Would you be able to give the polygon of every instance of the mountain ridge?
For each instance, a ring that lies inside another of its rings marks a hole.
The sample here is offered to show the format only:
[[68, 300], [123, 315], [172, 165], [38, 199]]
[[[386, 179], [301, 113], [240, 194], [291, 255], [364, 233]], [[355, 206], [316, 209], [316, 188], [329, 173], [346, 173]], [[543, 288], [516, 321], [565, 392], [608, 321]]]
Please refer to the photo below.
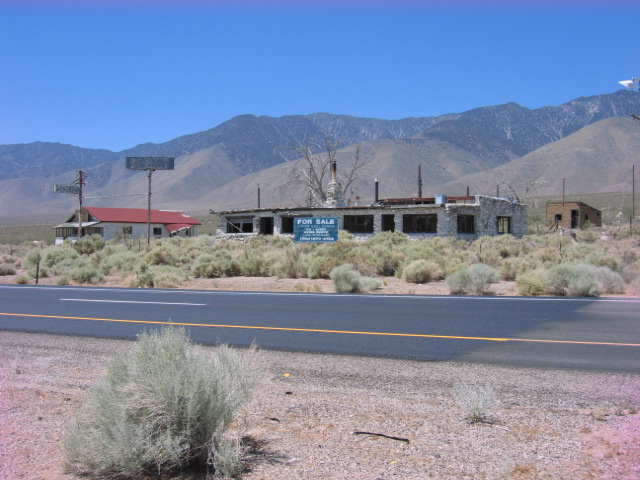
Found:
[[[277, 117], [240, 115], [208, 130], [181, 136], [163, 143], [144, 143], [119, 152], [46, 142], [0, 146], [0, 216], [16, 215], [14, 205], [20, 205], [25, 212], [47, 212], [73, 210], [73, 196], [53, 194], [53, 185], [73, 182], [77, 170], [86, 170], [88, 178], [87, 196], [136, 195], [146, 192], [146, 173], [127, 171], [123, 161], [126, 156], [174, 156], [177, 168], [172, 172], [155, 172], [153, 176], [153, 203], [158, 206], [203, 211], [216, 207], [208, 201], [241, 208], [253, 204], [258, 183], [262, 187], [265, 205], [270, 201], [277, 205], [296, 202], [268, 192], [283, 175], [282, 166], [296, 159], [293, 146], [301, 144], [321, 145], [324, 134], [341, 138], [340, 169], [345, 170], [356, 144], [360, 143], [374, 161], [368, 174], [384, 178], [390, 194], [413, 183], [418, 163], [425, 167], [425, 190], [457, 188], [462, 178], [491, 171], [513, 162], [601, 120], [640, 112], [640, 94], [622, 90], [609, 94], [578, 98], [557, 106], [547, 106], [531, 110], [514, 102], [434, 117], [418, 117], [390, 120], [321, 113]], [[142, 206], [147, 199], [140, 195], [99, 199], [100, 204], [110, 206]], [[368, 197], [371, 190], [366, 181], [348, 194]], [[241, 188], [233, 182], [244, 182], [248, 185]], [[618, 155], [617, 151], [607, 150], [607, 155]]]

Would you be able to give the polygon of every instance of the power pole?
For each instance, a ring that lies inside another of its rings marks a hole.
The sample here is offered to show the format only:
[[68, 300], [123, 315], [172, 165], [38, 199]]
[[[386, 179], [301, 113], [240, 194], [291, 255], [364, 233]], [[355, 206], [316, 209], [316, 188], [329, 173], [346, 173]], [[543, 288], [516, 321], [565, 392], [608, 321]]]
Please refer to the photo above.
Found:
[[78, 209], [77, 216], [78, 224], [77, 229], [78, 241], [82, 236], [82, 204], [83, 194], [82, 189], [85, 184], [86, 174], [80, 170], [77, 175], [76, 180], [72, 183], [68, 185], [54, 185], [54, 193], [78, 194]]
[[78, 173], [77, 179], [75, 183], [79, 186], [78, 199], [79, 206], [78, 213], [78, 241], [82, 236], [83, 232], [82, 225], [82, 209], [83, 187], [85, 184], [85, 180], [86, 176], [84, 172], [80, 170]]

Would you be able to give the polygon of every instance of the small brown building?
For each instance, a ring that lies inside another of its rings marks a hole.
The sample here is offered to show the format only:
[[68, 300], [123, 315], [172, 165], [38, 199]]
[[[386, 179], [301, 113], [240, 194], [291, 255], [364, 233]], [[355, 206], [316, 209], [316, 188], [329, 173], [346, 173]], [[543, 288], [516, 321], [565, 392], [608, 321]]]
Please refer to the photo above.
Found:
[[594, 226], [601, 226], [602, 222], [602, 218], [601, 211], [581, 202], [549, 202], [546, 206], [546, 217], [549, 228], [560, 228], [569, 229], [582, 228], [586, 222], [590, 222]]

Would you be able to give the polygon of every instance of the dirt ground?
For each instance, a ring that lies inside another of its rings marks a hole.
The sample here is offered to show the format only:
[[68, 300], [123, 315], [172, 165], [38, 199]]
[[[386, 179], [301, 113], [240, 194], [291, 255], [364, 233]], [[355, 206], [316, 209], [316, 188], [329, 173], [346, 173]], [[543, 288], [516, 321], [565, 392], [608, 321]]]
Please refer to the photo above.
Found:
[[[259, 353], [263, 379], [251, 404], [244, 410], [241, 423], [252, 443], [243, 480], [345, 480], [349, 479], [532, 480], [638, 480], [640, 476], [640, 375], [630, 375], [527, 369], [440, 362], [424, 362], [263, 351]], [[81, 402], [87, 389], [103, 375], [111, 355], [131, 347], [131, 342], [7, 332], [0, 332], [0, 478], [10, 480], [78, 480], [64, 468], [61, 442], [66, 422]], [[496, 395], [485, 423], [469, 423], [455, 399], [454, 385], [477, 382], [492, 384]], [[205, 474], [182, 474], [173, 479], [205, 480]]]
[[[555, 371], [440, 362], [425, 362], [263, 351], [259, 356], [264, 379], [250, 405], [243, 411], [242, 423], [252, 441], [243, 480], [324, 480], [341, 479], [538, 480], [639, 480], [640, 472], [640, 376], [569, 371]], [[83, 399], [86, 390], [103, 375], [110, 357], [130, 347], [132, 342], [5, 332], [0, 332], [0, 479], [71, 480], [78, 478], [65, 471], [61, 446], [65, 423]], [[225, 279], [191, 281], [182, 288], [332, 292], [331, 281], [236, 277]], [[468, 423], [454, 396], [456, 383], [490, 383], [496, 394], [485, 423]], [[390, 278], [379, 292], [394, 294], [449, 294], [444, 282], [416, 285]], [[494, 284], [495, 295], [516, 295], [514, 283]], [[205, 479], [205, 475], [184, 473], [174, 479]], [[103, 286], [125, 286], [120, 278], [108, 279]], [[55, 284], [52, 277], [41, 282]]]

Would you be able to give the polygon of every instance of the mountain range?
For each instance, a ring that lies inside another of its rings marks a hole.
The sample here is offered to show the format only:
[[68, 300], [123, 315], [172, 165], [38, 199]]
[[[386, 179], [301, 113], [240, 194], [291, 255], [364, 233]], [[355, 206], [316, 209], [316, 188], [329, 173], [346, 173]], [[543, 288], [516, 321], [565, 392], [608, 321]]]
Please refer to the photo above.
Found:
[[321, 144], [325, 136], [341, 140], [337, 155], [339, 174], [347, 171], [357, 151], [368, 163], [362, 177], [346, 194], [352, 201], [371, 202], [374, 196], [374, 178], [378, 178], [381, 198], [418, 196], [417, 168], [422, 167], [423, 196], [465, 194], [467, 187], [472, 194], [522, 193], [535, 181], [538, 194], [561, 193], [560, 179], [566, 178], [567, 193], [581, 193], [629, 190], [631, 166], [640, 150], [639, 126], [628, 115], [640, 113], [640, 94], [621, 90], [614, 93], [576, 99], [564, 104], [531, 110], [514, 103], [478, 108], [466, 112], [439, 116], [389, 120], [354, 117], [324, 113], [278, 117], [241, 115], [209, 130], [180, 137], [161, 144], [145, 143], [120, 152], [41, 142], [0, 146], [0, 218], [37, 214], [66, 215], [77, 207], [77, 196], [54, 193], [53, 186], [73, 182], [79, 169], [87, 174], [84, 205], [146, 207], [147, 172], [126, 170], [124, 158], [128, 156], [170, 156], [175, 158], [175, 171], [154, 171], [152, 179], [152, 207], [184, 210], [192, 214], [256, 207], [259, 187], [262, 208], [297, 205], [305, 196], [302, 188], [284, 191], [280, 188], [297, 158], [296, 146]]

